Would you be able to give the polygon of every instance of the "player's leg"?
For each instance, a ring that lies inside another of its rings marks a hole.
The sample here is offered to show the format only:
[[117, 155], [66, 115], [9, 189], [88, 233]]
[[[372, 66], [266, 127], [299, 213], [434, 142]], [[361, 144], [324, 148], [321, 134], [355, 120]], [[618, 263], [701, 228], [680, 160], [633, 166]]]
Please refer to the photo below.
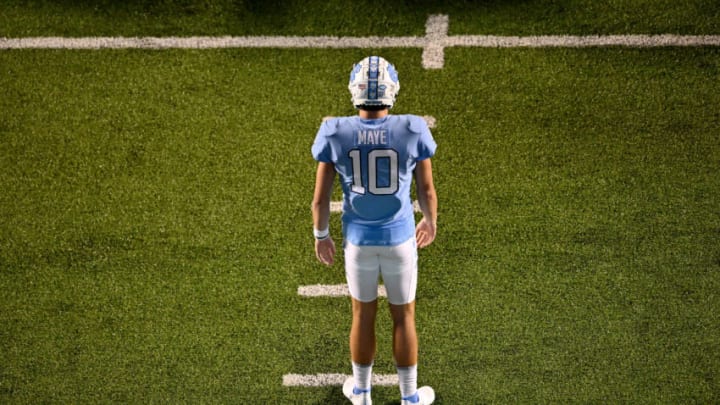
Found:
[[374, 360], [376, 349], [375, 322], [377, 310], [377, 299], [369, 302], [362, 302], [352, 297], [352, 322], [350, 334], [350, 350], [353, 363], [363, 365], [372, 364]]
[[353, 381], [345, 384], [343, 391], [348, 398], [352, 399], [356, 396], [364, 394], [368, 396], [371, 388], [372, 368], [376, 350], [375, 324], [377, 309], [377, 295], [379, 271], [379, 265], [378, 256], [371, 247], [364, 247], [346, 243], [345, 248], [345, 258], [346, 276], [352, 300], [352, 321], [349, 340], [353, 371]]
[[415, 322], [415, 297], [417, 282], [417, 250], [414, 237], [408, 241], [400, 245], [388, 249], [387, 254], [382, 255], [380, 260], [382, 277], [387, 291], [393, 323], [393, 351], [398, 373], [401, 395], [403, 404], [431, 404], [434, 400], [434, 393], [430, 387], [423, 387], [417, 390], [418, 341]]
[[418, 341], [415, 323], [415, 301], [407, 304], [399, 305], [389, 304], [393, 322], [393, 354], [397, 367], [408, 367], [416, 365], [418, 360]]
[[372, 371], [376, 349], [375, 324], [377, 309], [377, 299], [370, 302], [362, 302], [352, 297], [352, 309], [353, 315], [349, 341], [352, 363], [352, 377], [344, 384], [343, 389], [344, 395], [355, 404], [371, 404]]
[[400, 368], [417, 364], [417, 336], [415, 326], [415, 297], [417, 282], [417, 253], [414, 237], [401, 245], [386, 248], [380, 258], [381, 272], [388, 296], [393, 323], [393, 352], [396, 363]]

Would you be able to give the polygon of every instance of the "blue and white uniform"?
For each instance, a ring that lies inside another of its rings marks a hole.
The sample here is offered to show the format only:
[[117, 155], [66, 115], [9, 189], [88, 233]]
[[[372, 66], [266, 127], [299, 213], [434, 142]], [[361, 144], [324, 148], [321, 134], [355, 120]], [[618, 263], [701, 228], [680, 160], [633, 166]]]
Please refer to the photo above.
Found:
[[318, 161], [333, 164], [339, 175], [344, 195], [343, 208], [343, 233], [346, 240], [356, 245], [394, 246], [404, 242], [414, 236], [415, 225], [410, 192], [414, 169], [417, 162], [432, 157], [436, 149], [436, 144], [425, 122], [421, 117], [413, 115], [388, 115], [380, 119], [366, 120], [356, 116], [335, 118], [325, 121], [318, 132], [312, 148], [313, 157]]
[[431, 157], [435, 154], [436, 144], [425, 121], [421, 117], [413, 115], [388, 115], [380, 119], [365, 120], [358, 116], [334, 118], [323, 123], [312, 147], [312, 155], [317, 161], [333, 164], [340, 178], [344, 197], [342, 218], [345, 252], [346, 275], [351, 295], [359, 301], [368, 302], [377, 299], [378, 277], [381, 273], [386, 287], [388, 300], [391, 304], [402, 305], [414, 301], [417, 280], [417, 251], [415, 241], [415, 219], [410, 193], [414, 169], [417, 162]]

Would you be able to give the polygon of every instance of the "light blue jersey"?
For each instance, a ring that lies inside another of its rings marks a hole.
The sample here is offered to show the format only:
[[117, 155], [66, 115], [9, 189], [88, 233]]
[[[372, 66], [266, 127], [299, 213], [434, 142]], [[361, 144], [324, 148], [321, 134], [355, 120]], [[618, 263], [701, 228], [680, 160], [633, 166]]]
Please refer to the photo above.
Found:
[[410, 192], [414, 169], [417, 162], [432, 157], [436, 149], [436, 144], [424, 120], [416, 115], [388, 115], [380, 119], [370, 120], [362, 119], [358, 116], [333, 118], [326, 121], [321, 125], [312, 148], [312, 154], [316, 161], [334, 164], [340, 179], [344, 196], [343, 207], [343, 233], [346, 240], [355, 245], [393, 246], [404, 242], [414, 236], [415, 224]]

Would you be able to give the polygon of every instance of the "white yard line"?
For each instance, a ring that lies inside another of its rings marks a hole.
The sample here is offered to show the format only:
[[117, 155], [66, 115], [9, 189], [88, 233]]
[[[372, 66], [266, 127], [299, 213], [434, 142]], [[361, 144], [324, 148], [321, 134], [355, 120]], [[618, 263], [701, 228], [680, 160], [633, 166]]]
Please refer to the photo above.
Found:
[[422, 117], [426, 122], [428, 126], [430, 129], [434, 129], [436, 127], [437, 123], [437, 121], [435, 117], [427, 115], [426, 115]]
[[[341, 297], [350, 296], [349, 289], [347, 284], [331, 285], [325, 285], [317, 284], [315, 285], [302, 286], [298, 288], [298, 295], [305, 297]], [[384, 285], [378, 285], [378, 297], [387, 297], [386, 289]]]
[[[334, 386], [342, 386], [346, 379], [352, 376], [351, 375], [339, 374], [317, 374], [311, 375], [287, 374], [283, 376], [283, 385], [291, 387], [311, 387]], [[398, 386], [398, 375], [380, 375], [374, 374], [372, 377], [372, 386]]]
[[573, 36], [564, 35], [544, 36], [486, 36], [464, 35], [446, 37], [444, 44], [448, 47], [522, 48], [553, 47], [581, 48], [586, 47], [636, 47], [640, 48], [665, 47], [720, 46], [720, 35], [698, 35], [700, 36], [663, 34], [661, 35], [637, 35]]
[[54, 37], [0, 38], [0, 49], [157, 49], [203, 49], [226, 48], [336, 48], [340, 49], [351, 48], [391, 48], [424, 47], [426, 40], [422, 37], [373, 37], [293, 36], [225, 36], [219, 37], [201, 36], [191, 37]]
[[583, 36], [562, 35], [542, 36], [524, 36], [462, 35], [448, 36], [449, 20], [448, 15], [432, 15], [427, 18], [425, 36], [384, 37], [380, 36], [361, 37], [307, 36], [228, 36], [217, 37], [205, 36], [183, 37], [79, 37], [75, 38], [55, 37], [0, 38], [0, 50], [17, 49], [198, 49], [225, 48], [330, 48], [334, 49], [357, 48], [422, 48], [422, 66], [427, 69], [441, 69], [444, 65], [444, 49], [450, 47], [487, 47], [491, 48], [540, 47], [662, 47], [720, 46], [720, 35], [625, 35]]
[[330, 212], [333, 213], [341, 213], [342, 211], [343, 205], [343, 201], [331, 201], [330, 206]]

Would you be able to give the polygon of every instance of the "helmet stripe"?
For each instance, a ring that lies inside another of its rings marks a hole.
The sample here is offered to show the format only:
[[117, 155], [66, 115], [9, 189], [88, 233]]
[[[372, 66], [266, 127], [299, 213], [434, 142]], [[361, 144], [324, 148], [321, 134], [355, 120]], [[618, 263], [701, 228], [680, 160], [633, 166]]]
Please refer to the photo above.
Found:
[[372, 56], [369, 58], [368, 81], [368, 100], [376, 100], [378, 97], [378, 87], [379, 65], [379, 56]]
[[379, 70], [379, 57], [377, 56], [371, 56], [369, 59], [369, 78], [372, 79], [376, 79], [378, 78]]

